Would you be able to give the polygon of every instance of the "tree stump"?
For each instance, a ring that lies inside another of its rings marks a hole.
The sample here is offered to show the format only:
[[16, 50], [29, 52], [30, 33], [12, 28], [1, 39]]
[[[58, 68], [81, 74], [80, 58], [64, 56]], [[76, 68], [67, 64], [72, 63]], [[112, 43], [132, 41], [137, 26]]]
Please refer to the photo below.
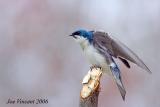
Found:
[[79, 107], [98, 107], [98, 99], [100, 88], [100, 79], [102, 75], [102, 70], [99, 68], [92, 68], [87, 74], [83, 79], [82, 83], [83, 85], [82, 89], [80, 93], [80, 102]]

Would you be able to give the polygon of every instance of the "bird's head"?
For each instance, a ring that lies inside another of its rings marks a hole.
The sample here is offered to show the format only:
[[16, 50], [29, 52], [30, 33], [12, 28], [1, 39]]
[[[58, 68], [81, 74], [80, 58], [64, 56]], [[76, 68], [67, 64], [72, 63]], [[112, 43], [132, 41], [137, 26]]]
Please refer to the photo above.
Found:
[[88, 40], [90, 42], [92, 42], [93, 36], [93, 31], [80, 30], [76, 30], [78, 31], [73, 32], [70, 36], [74, 37], [75, 40], [80, 43], [85, 41]]

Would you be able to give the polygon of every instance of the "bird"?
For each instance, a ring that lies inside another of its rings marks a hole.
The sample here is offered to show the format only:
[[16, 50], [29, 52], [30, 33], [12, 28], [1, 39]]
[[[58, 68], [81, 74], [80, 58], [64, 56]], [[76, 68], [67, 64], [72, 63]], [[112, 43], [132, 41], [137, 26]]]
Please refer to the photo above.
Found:
[[73, 37], [75, 41], [79, 44], [83, 51], [90, 64], [93, 66], [91, 67], [99, 67], [102, 69], [102, 73], [106, 73], [110, 76], [112, 76], [115, 81], [117, 86], [119, 90], [123, 100], [125, 100], [126, 91], [122, 81], [121, 74], [121, 72], [117, 64], [114, 59], [119, 59], [127, 68], [131, 68], [130, 63], [131, 62], [135, 64], [143, 69], [149, 73], [153, 73], [150, 70], [140, 58], [130, 49], [124, 44], [117, 39], [105, 32], [101, 31], [90, 31], [82, 29], [78, 29], [80, 30], [77, 30], [72, 33], [69, 36]]

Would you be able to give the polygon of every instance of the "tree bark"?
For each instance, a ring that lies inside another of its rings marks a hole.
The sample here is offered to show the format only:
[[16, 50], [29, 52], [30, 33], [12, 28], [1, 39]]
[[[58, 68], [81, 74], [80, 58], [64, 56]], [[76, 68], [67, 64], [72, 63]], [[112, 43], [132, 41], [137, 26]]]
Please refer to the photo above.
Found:
[[82, 82], [83, 86], [80, 94], [80, 100], [79, 107], [98, 107], [98, 99], [100, 88], [100, 79], [102, 74], [102, 70], [99, 68], [92, 68], [84, 78]]

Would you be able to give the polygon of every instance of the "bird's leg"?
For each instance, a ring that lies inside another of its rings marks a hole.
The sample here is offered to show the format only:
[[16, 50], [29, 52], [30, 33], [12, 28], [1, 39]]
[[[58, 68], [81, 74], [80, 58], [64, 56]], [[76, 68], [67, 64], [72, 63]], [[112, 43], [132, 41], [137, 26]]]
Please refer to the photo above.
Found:
[[96, 68], [97, 70], [97, 68], [102, 69], [102, 67], [97, 65], [92, 65], [90, 68], [92, 72], [92, 69]]
[[93, 66], [95, 65], [91, 66], [90, 67], [91, 72], [92, 70], [92, 69], [96, 68]]

